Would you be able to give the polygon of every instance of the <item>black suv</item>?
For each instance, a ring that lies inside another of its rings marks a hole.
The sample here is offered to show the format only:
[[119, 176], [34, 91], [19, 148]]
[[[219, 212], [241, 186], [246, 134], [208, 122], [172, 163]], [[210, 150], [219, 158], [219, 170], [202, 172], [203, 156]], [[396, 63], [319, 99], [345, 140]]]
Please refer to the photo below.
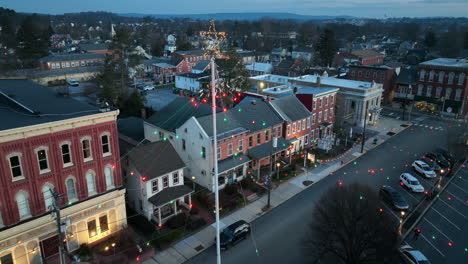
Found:
[[407, 210], [409, 207], [408, 203], [405, 200], [399, 192], [392, 187], [391, 186], [383, 185], [380, 189], [379, 194], [383, 201], [384, 201], [389, 204], [394, 208], [398, 210]]
[[[230, 225], [224, 229], [223, 230], [220, 234], [220, 245], [221, 249], [227, 249], [242, 240], [246, 238], [250, 233], [250, 224], [243, 220], [240, 220]], [[215, 241], [216, 243], [216, 238]]]
[[420, 160], [427, 164], [431, 169], [432, 170], [440, 175], [443, 175], [447, 170], [442, 169], [441, 166], [438, 165], [436, 161], [427, 157], [423, 157], [425, 158], [421, 158]]
[[429, 158], [436, 161], [443, 169], [447, 169], [451, 167], [451, 166], [450, 162], [446, 159], [444, 155], [438, 152], [429, 152], [424, 155], [425, 158]]

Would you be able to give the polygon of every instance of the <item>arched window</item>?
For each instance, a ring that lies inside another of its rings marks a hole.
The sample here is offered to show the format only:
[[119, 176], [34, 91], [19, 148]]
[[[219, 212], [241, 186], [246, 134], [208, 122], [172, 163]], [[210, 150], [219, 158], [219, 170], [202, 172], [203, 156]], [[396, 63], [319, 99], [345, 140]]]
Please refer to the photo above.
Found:
[[445, 72], [442, 71], [440, 72], [439, 73], [438, 79], [439, 83], [443, 83], [444, 82]]
[[22, 190], [17, 193], [15, 199], [17, 203], [18, 208], [20, 217], [22, 219], [30, 216], [31, 215], [30, 211], [29, 200], [29, 196], [27, 192]]
[[67, 194], [68, 198], [69, 201], [73, 201], [77, 200], [77, 195], [76, 191], [75, 182], [74, 178], [68, 178], [66, 181]]
[[445, 93], [445, 97], [444, 95], [445, 99], [446, 99], [450, 100], [451, 96], [452, 90], [451, 88], [446, 88]]
[[448, 76], [448, 84], [453, 84], [455, 75], [453, 72], [450, 72]]
[[420, 81], [424, 81], [425, 75], [425, 70], [421, 70], [420, 73], [420, 79], [419, 77]]
[[42, 190], [41, 190], [44, 197], [46, 211], [48, 211], [51, 209], [53, 202], [53, 198], [51, 190], [53, 190], [53, 185], [49, 183], [47, 183], [43, 185]]
[[106, 188], [109, 189], [114, 187], [114, 181], [112, 168], [110, 165], [106, 167], [105, 168], [104, 170], [106, 182]]
[[89, 170], [86, 174], [86, 179], [88, 191], [88, 194], [91, 195], [96, 193], [95, 172], [91, 170]]
[[458, 81], [458, 85], [463, 85], [464, 83], [464, 82], [466, 75], [464, 73], [460, 73], [459, 76]]

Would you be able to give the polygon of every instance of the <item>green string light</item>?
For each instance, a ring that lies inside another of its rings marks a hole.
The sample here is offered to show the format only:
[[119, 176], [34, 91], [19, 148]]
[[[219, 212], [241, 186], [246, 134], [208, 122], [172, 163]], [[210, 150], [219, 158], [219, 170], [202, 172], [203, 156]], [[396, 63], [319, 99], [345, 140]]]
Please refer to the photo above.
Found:
[[262, 125], [265, 126], [266, 126], [266, 122], [262, 122]]
[[175, 135], [177, 136], [174, 138], [179, 139], [179, 135]]
[[238, 108], [238, 112], [241, 112], [243, 110], [240, 108]]
[[155, 129], [153, 132], [154, 135], [158, 133], [157, 132]]
[[165, 137], [164, 136], [163, 141], [166, 141], [168, 139]]
[[360, 200], [363, 200], [363, 196], [361, 194], [359, 197]]
[[69, 200], [68, 205], [72, 205], [72, 202], [70, 201]]
[[223, 121], [226, 122], [227, 120], [226, 116], [225, 118], [224, 116]]

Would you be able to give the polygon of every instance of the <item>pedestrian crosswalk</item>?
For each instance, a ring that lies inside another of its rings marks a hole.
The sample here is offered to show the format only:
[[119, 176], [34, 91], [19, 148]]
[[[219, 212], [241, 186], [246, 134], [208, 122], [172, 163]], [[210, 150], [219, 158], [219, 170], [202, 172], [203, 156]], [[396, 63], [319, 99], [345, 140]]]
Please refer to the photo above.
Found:
[[421, 123], [415, 123], [412, 125], [421, 127], [431, 130], [439, 130], [441, 131], [445, 129], [441, 126], [433, 126]]

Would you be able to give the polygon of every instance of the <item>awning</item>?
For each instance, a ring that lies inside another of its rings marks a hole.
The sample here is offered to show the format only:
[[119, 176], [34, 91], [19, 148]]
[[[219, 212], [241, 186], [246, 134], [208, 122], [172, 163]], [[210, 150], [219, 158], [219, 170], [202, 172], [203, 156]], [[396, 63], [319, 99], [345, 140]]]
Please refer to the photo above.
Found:
[[193, 190], [188, 187], [184, 185], [179, 185], [181, 186], [170, 187], [163, 190], [154, 195], [149, 198], [148, 199], [149, 202], [158, 207], [170, 202], [174, 200], [182, 197], [193, 192]]
[[219, 161], [218, 162], [218, 174], [222, 173], [229, 170], [237, 167], [243, 164], [247, 163], [252, 160], [251, 159], [242, 153], [238, 153], [238, 154], [223, 160]]
[[288, 149], [291, 144], [292, 143], [282, 137], [280, 137], [279, 139], [278, 137], [277, 147], [275, 148], [272, 147], [272, 141], [262, 144], [248, 150], [248, 155], [253, 159], [259, 160], [260, 159], [270, 156], [270, 152], [271, 154], [275, 153]]

